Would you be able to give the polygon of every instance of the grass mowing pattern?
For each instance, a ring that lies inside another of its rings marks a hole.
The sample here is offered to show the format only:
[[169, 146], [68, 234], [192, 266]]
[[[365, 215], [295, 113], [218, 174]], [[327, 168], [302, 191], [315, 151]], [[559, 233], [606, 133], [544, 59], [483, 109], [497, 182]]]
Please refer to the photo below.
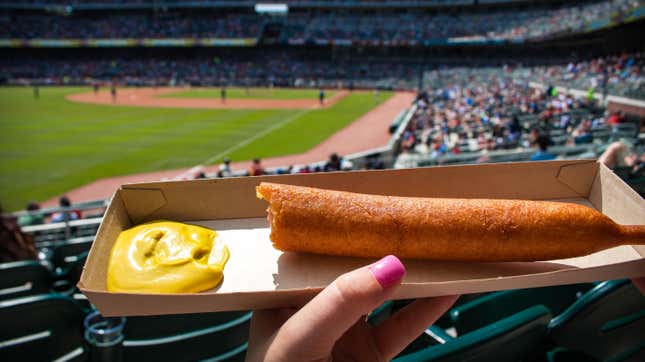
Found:
[[233, 159], [250, 159], [254, 157], [280, 156], [304, 152], [323, 141], [331, 135], [344, 127], [352, 121], [358, 118], [376, 105], [388, 99], [393, 94], [390, 92], [381, 92], [377, 103], [371, 93], [352, 93], [342, 99], [330, 108], [308, 111], [282, 127], [250, 143], [244, 147], [234, 151], [228, 156]]
[[[228, 155], [236, 160], [282, 155], [306, 151], [375, 106], [372, 93], [353, 93], [328, 109], [304, 111], [298, 110], [227, 110], [121, 107], [75, 103], [65, 100], [64, 95], [92, 90], [87, 88], [40, 87], [40, 99], [34, 100], [31, 88], [5, 87], [0, 89], [0, 202], [6, 210], [22, 209], [29, 200], [44, 200], [102, 177], [194, 166], [214, 155], [235, 149]], [[238, 149], [239, 144], [288, 118], [293, 120]], [[387, 97], [382, 94], [381, 102]]]
[[[226, 95], [227, 99], [278, 99], [282, 100], [291, 99], [309, 99], [318, 101], [319, 90], [315, 89], [300, 89], [278, 88], [271, 89], [267, 88], [249, 88], [248, 95], [244, 88], [233, 88], [226, 88]], [[188, 90], [164, 94], [158, 97], [184, 98], [201, 98], [220, 99], [221, 88], [192, 88]], [[325, 95], [327, 99], [331, 98], [336, 93], [335, 91], [325, 90]]]

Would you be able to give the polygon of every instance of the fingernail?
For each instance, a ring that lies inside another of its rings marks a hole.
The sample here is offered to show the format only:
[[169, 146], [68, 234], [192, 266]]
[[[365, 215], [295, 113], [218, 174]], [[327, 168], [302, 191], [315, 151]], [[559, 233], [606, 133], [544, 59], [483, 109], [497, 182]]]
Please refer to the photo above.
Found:
[[398, 258], [392, 255], [388, 255], [371, 265], [369, 269], [382, 287], [387, 288], [397, 284], [403, 277], [406, 271], [404, 266]]

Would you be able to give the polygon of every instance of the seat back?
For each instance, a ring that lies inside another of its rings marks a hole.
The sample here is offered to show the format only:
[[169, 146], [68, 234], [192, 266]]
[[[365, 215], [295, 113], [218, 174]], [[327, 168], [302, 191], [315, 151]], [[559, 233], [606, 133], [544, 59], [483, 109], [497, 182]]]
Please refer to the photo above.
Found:
[[86, 312], [73, 300], [67, 297], [55, 294], [40, 295], [2, 301], [0, 303], [0, 355], [5, 361], [20, 360], [52, 360], [65, 356], [79, 356], [84, 354], [83, 343], [83, 319]]
[[603, 282], [590, 290], [571, 306], [551, 321], [549, 328], [551, 337], [555, 343], [566, 348], [583, 352], [595, 358], [603, 360], [609, 359], [631, 349], [642, 347], [645, 340], [645, 298], [636, 287], [627, 280]]
[[0, 264], [0, 301], [3, 300], [17, 298], [32, 295], [48, 293], [53, 277], [49, 270], [35, 260], [23, 261], [4, 263]]
[[94, 237], [88, 237], [76, 238], [57, 246], [53, 250], [53, 263], [56, 268], [64, 269], [71, 263], [73, 263], [78, 260], [80, 255], [86, 254], [90, 250]]
[[251, 312], [225, 312], [221, 313], [211, 313], [127, 318], [124, 330], [125, 339], [123, 343], [124, 360], [158, 360], [191, 361], [227, 356], [228, 360], [243, 360], [245, 353], [249, 330], [251, 316]]
[[69, 262], [62, 268], [56, 268], [56, 274], [57, 280], [52, 287], [52, 291], [70, 295], [78, 291], [76, 286], [79, 281], [89, 252], [86, 251], [74, 257], [74, 261]]
[[477, 330], [460, 336], [441, 345], [432, 346], [422, 350], [395, 359], [396, 362], [447, 361], [515, 361], [521, 360], [525, 357], [533, 354], [539, 349], [546, 334], [547, 328], [551, 315], [546, 307], [539, 305], [527, 309]]
[[460, 335], [475, 330], [535, 305], [542, 305], [548, 308], [553, 315], [557, 315], [576, 301], [578, 297], [591, 288], [591, 283], [570, 285], [512, 290], [490, 293], [452, 308], [450, 312], [450, 317], [454, 326]]

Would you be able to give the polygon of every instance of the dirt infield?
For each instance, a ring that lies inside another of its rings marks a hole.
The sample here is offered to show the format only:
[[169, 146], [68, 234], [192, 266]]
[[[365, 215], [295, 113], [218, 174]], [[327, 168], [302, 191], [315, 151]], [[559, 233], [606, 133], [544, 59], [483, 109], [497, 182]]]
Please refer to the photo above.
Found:
[[[393, 96], [313, 148], [304, 153], [263, 159], [262, 162], [265, 167], [272, 167], [305, 164], [326, 160], [331, 153], [335, 152], [341, 155], [345, 155], [383, 146], [387, 144], [390, 137], [387, 128], [400, 111], [410, 106], [415, 96], [408, 92], [396, 92]], [[79, 202], [110, 197], [119, 186], [126, 183], [158, 181], [164, 179], [172, 179], [191, 172], [196, 168], [179, 169], [113, 177], [98, 180], [66, 193], [73, 202]], [[232, 163], [233, 170], [247, 169], [250, 165], [250, 160]], [[217, 165], [203, 166], [199, 168], [208, 173], [217, 171]], [[43, 203], [45, 207], [57, 205], [58, 196]]]
[[162, 108], [187, 108], [210, 109], [313, 109], [329, 107], [347, 95], [347, 91], [338, 91], [321, 105], [317, 99], [237, 99], [231, 98], [223, 101], [218, 98], [209, 99], [199, 98], [187, 98], [157, 97], [161, 95], [191, 90], [187, 88], [175, 88], [165, 87], [163, 88], [123, 88], [117, 89], [117, 97], [113, 100], [110, 91], [105, 90], [97, 93], [90, 92], [68, 95], [65, 99], [76, 102], [108, 105]]

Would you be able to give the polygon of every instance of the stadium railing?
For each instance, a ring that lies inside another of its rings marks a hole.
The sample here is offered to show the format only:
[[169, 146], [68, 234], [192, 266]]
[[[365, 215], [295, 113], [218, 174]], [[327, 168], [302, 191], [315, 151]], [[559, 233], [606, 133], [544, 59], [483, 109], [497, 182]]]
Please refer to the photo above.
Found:
[[[476, 152], [457, 154], [448, 154], [436, 157], [430, 155], [426, 155], [410, 153], [403, 153], [398, 156], [394, 164], [394, 168], [402, 168], [421, 167], [452, 164], [465, 164], [483, 162], [490, 163], [528, 161], [533, 153], [535, 153], [536, 149], [526, 149], [524, 150], [507, 150], [491, 151], [486, 153]], [[573, 158], [580, 159], [595, 159], [597, 156], [596, 145], [590, 144], [573, 146], [556, 146], [549, 148], [549, 152], [555, 154], [558, 158], [563, 159]]]
[[71, 218], [61, 222], [50, 223], [31, 225], [25, 225], [20, 228], [23, 232], [32, 235], [38, 248], [48, 247], [52, 247], [69, 242], [78, 242], [77, 238], [84, 240], [95, 235], [109, 200], [102, 199], [78, 203], [74, 204], [69, 207], [53, 207], [30, 211], [25, 210], [12, 213], [8, 216], [17, 218], [29, 215], [47, 217], [55, 213], [65, 212], [68, 213], [79, 211], [85, 212], [92, 211], [96, 211], [95, 213], [89, 214], [87, 218], [72, 220]]
[[11, 216], [18, 217], [26, 215], [38, 215], [47, 216], [57, 212], [61, 212], [77, 210], [82, 211], [102, 209], [104, 210], [107, 206], [109, 200], [102, 199], [98, 200], [95, 200], [77, 203], [74, 204], [69, 207], [57, 207], [43, 208], [38, 210], [32, 211], [22, 210], [11, 213]]
[[[593, 95], [594, 99], [605, 105], [612, 103], [621, 104], [619, 105], [635, 106], [641, 108], [645, 108], [645, 100], [636, 99], [613, 95], [609, 94], [603, 99], [602, 91], [598, 88]], [[559, 85], [554, 85], [558, 92], [566, 94], [573, 94], [574, 96], [586, 98], [588, 95], [588, 91]], [[547, 86], [541, 83], [535, 82], [529, 82], [529, 87], [542, 90], [547, 88]]]
[[94, 218], [74, 220], [70, 220], [63, 222], [26, 226], [22, 227], [23, 232], [34, 235], [35, 242], [37, 247], [51, 247], [66, 243], [74, 239], [72, 235], [80, 237], [94, 237], [103, 217], [94, 217]]

